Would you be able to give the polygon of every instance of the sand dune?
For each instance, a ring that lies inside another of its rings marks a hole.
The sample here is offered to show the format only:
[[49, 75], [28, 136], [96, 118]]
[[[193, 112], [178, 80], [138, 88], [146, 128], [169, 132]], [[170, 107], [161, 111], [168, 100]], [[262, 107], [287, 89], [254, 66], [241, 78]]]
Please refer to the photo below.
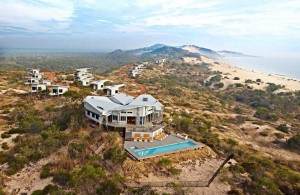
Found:
[[[207, 58], [202, 56], [201, 59], [206, 63], [211, 64], [210, 67], [213, 70], [222, 72], [223, 76], [227, 76], [229, 78], [227, 79], [223, 79], [222, 81], [225, 85], [225, 87], [231, 84], [238, 83], [244, 83], [246, 79], [250, 79], [254, 81], [257, 79], [261, 79], [262, 82], [259, 84], [256, 83], [252, 84], [248, 84], [255, 89], [263, 89], [267, 87], [269, 85], [266, 83], [273, 83], [286, 86], [284, 87], [286, 88], [279, 90], [282, 91], [296, 91], [300, 90], [300, 81], [298, 80], [278, 75], [266, 73], [250, 70], [245, 69], [234, 66], [212, 59]], [[234, 77], [238, 77], [241, 79], [239, 80], [234, 80]]]

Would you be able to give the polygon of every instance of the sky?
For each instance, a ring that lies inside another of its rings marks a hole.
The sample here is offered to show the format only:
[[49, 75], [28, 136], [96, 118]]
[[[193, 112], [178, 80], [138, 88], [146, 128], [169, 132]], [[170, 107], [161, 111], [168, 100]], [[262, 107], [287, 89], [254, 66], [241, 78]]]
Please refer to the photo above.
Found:
[[280, 54], [291, 55], [300, 55], [300, 0], [209, 0], [123, 0], [45, 0], [0, 0], [0, 48], [44, 48], [90, 50], [100, 51], [105, 50], [138, 48], [160, 43], [177, 46], [190, 44], [217, 50], [231, 50], [256, 55], [276, 55]]

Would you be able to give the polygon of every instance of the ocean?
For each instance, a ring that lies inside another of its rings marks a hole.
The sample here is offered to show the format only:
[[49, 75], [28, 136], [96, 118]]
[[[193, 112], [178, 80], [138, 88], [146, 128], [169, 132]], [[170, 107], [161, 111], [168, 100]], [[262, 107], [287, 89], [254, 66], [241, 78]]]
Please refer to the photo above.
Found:
[[258, 71], [263, 72], [275, 74], [284, 76], [297, 79], [300, 79], [300, 57], [298, 58], [294, 57], [290, 58], [268, 57], [227, 57], [220, 60], [228, 64], [243, 68], [250, 70]]

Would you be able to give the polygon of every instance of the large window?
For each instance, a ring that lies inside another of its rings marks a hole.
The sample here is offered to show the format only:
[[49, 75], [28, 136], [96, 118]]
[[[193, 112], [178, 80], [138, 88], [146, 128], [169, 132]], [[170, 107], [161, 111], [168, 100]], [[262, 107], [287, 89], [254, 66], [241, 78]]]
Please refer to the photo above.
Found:
[[126, 121], [126, 116], [121, 116], [121, 121]]
[[112, 115], [113, 120], [118, 120], [118, 116], [116, 115]]

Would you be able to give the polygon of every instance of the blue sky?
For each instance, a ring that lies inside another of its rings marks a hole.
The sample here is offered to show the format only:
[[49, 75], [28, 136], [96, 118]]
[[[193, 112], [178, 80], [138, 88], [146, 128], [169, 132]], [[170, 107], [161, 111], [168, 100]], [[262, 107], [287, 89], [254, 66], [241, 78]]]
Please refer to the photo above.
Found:
[[249, 1], [233, 0], [212, 0], [208, 1], [196, 0], [130, 0], [126, 1], [100, 0], [65, 1], [61, 0], [0, 0], [0, 47], [39, 48], [81, 49], [92, 50], [115, 49], [119, 48], [125, 49], [142, 47], [157, 43], [161, 43], [173, 45], [193, 44], [218, 50], [224, 49], [253, 54], [274, 55], [282, 54], [291, 55], [296, 55], [300, 53], [300, 0], [253, 0]]

